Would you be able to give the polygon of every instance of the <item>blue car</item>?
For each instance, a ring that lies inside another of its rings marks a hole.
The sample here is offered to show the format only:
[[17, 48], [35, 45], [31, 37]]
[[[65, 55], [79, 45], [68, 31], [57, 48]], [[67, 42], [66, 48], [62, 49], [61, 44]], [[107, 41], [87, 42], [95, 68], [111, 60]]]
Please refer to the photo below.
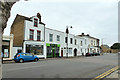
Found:
[[30, 53], [17, 53], [14, 57], [14, 61], [17, 62], [23, 63], [25, 61], [38, 61], [40, 59], [38, 57]]

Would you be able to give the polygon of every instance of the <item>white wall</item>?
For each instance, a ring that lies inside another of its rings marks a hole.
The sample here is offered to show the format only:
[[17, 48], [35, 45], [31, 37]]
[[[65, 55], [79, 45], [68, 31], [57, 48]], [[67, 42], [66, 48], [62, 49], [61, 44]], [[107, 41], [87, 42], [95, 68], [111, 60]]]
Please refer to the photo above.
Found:
[[[41, 31], [41, 41], [45, 40], [44, 39], [44, 25], [42, 24], [38, 24], [38, 27], [36, 27], [34, 26], [34, 22], [29, 21], [25, 20], [24, 22], [25, 24], [24, 25], [25, 31], [23, 32], [25, 32], [24, 36], [25, 34], [24, 39], [25, 40], [29, 40], [30, 35], [29, 37], [30, 33], [30, 29], [33, 29], [34, 31], [34, 40], [37, 40], [37, 30]], [[36, 17], [35, 17], [35, 18], [39, 19]]]
[[[45, 32], [45, 39], [46, 43], [56, 44], [60, 44], [61, 45], [60, 48], [60, 56], [61, 54], [61, 48], [63, 48], [63, 57], [64, 56], [66, 56], [67, 51], [68, 50], [64, 49], [66, 47], [65, 38], [67, 36], [66, 33], [59, 31], [47, 28], [45, 30], [46, 34]], [[83, 53], [85, 53], [83, 48], [84, 46], [84, 42], [85, 42], [83, 38], [80, 38], [80, 36], [76, 37], [75, 35], [71, 34], [69, 34], [68, 37], [68, 48], [72, 48], [72, 53], [69, 53], [68, 56], [74, 56], [74, 51], [75, 47], [77, 50], [77, 54], [78, 56], [82, 55], [81, 48], [83, 49]], [[49, 34], [53, 34], [53, 41], [51, 41], [53, 42], [49, 41]], [[80, 42], [79, 44], [80, 40], [84, 41], [83, 42], [83, 46], [80, 46]], [[61, 36], [60, 37], [60, 41], [57, 41], [57, 35]], [[71, 38], [73, 39], [73, 43], [71, 45], [70, 41], [70, 37]], [[77, 44], [75, 46], [75, 38], [77, 40]]]
[[12, 52], [12, 57], [10, 58], [14, 59], [15, 54], [16, 56], [17, 50], [22, 50], [22, 47], [13, 47], [12, 50], [13, 54]]

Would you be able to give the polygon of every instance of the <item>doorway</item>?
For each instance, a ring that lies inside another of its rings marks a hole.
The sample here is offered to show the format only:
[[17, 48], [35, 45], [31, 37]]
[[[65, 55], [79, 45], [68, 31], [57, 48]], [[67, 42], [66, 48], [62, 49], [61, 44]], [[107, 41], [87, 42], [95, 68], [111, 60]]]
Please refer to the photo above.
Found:
[[74, 56], [77, 56], [77, 49], [75, 47], [74, 52]]

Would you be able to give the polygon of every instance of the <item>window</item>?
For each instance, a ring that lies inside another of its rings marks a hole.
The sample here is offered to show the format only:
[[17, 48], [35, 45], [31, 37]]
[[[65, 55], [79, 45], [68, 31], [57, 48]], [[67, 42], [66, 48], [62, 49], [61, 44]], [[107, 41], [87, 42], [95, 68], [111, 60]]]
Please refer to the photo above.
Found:
[[42, 32], [37, 30], [37, 41], [40, 41], [41, 33]]
[[57, 41], [60, 41], [60, 37], [61, 36], [57, 35]]
[[70, 38], [70, 42], [72, 45], [73, 40], [74, 39]]
[[34, 38], [34, 30], [30, 29], [30, 40], [33, 40]]
[[93, 40], [91, 40], [91, 45], [93, 45]]
[[49, 34], [49, 41], [53, 41], [53, 34]]
[[34, 18], [34, 26], [37, 27], [38, 27], [38, 19]]
[[85, 40], [85, 45], [86, 43], [86, 38]]
[[65, 43], [68, 43], [68, 37], [65, 37]]
[[75, 38], [75, 46], [77, 44], [77, 40]]
[[82, 50], [81, 48], [81, 52], [82, 54]]
[[81, 40], [81, 47], [83, 45]]
[[94, 47], [95, 45], [95, 40], [94, 42]]
[[17, 52], [17, 53], [21, 53], [23, 51], [18, 49]]
[[45, 46], [41, 45], [32, 45], [26, 44], [26, 53], [31, 53], [35, 55], [43, 55], [43, 50], [44, 52], [43, 47]]

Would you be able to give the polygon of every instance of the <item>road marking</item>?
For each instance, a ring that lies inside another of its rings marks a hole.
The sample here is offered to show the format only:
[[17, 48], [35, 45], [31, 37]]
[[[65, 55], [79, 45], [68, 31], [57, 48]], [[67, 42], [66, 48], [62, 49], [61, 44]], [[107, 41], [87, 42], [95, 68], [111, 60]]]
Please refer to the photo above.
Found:
[[115, 71], [120, 67], [117, 66], [109, 70], [98, 76], [91, 80], [98, 80], [102, 79], [108, 75]]

